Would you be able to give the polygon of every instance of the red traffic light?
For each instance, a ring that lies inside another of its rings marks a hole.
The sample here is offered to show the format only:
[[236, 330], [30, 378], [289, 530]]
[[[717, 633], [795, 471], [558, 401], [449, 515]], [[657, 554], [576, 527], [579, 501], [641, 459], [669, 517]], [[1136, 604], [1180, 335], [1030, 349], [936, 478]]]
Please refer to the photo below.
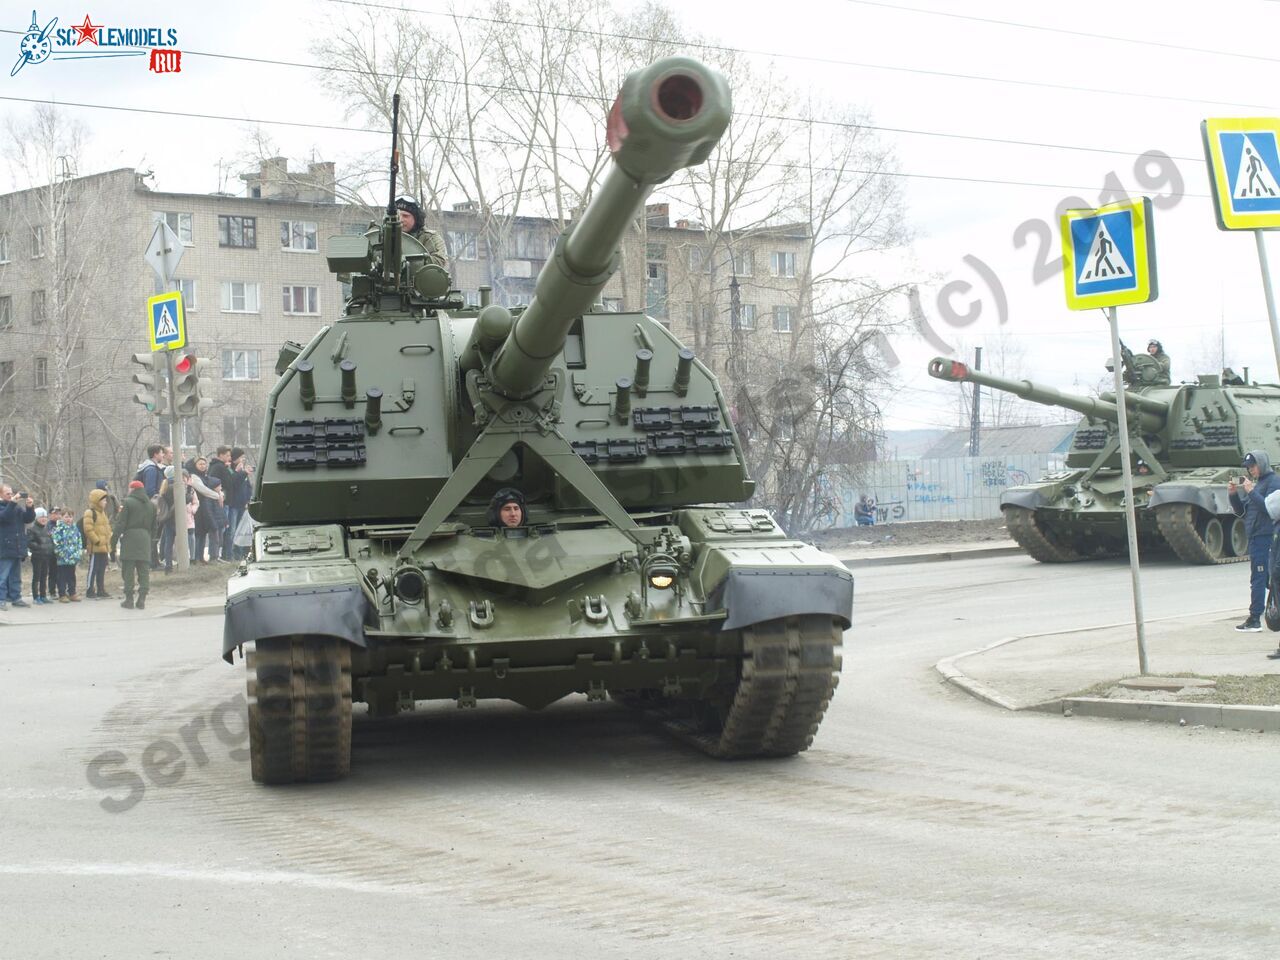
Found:
[[177, 373], [184, 374], [188, 373], [194, 366], [194, 358], [188, 354], [184, 354], [176, 359], [174, 368]]

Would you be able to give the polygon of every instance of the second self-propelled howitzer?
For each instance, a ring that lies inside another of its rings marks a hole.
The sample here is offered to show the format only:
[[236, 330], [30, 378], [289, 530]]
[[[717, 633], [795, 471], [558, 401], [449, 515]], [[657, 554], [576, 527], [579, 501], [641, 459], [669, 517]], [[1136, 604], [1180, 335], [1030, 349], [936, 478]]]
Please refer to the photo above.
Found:
[[720, 76], [691, 60], [671, 57], [628, 76], [607, 123], [613, 169], [546, 257], [527, 306], [492, 302], [486, 287], [468, 304], [424, 245], [398, 229], [392, 211], [365, 234], [327, 240], [329, 268], [352, 279], [344, 314], [303, 346], [286, 346], [270, 398], [251, 514], [258, 523], [251, 557], [229, 584], [223, 654], [247, 650], [252, 777], [269, 784], [345, 776], [351, 760], [352, 702], [367, 704], [368, 723], [441, 699], [465, 708], [492, 697], [539, 709], [569, 694], [635, 705], [703, 750], [720, 757], [788, 756], [808, 747], [839, 679], [842, 635], [852, 616], [852, 577], [838, 560], [789, 537], [766, 511], [742, 506], [754, 488], [723, 391], [712, 372], [662, 324], [640, 313], [605, 311], [600, 294], [620, 262], [619, 247], [655, 184], [707, 158], [730, 121], [729, 91]]
[[[1134, 504], [1140, 548], [1166, 546], [1187, 563], [1221, 563], [1248, 559], [1248, 541], [1243, 521], [1234, 515], [1228, 499], [1227, 481], [1242, 474], [1241, 460], [1249, 450], [1280, 451], [1280, 385], [1225, 384], [1219, 375], [1200, 375], [1194, 383], [1151, 385], [1154, 369], [1145, 354], [1125, 357], [1126, 379], [1135, 384], [1124, 392], [1133, 461]], [[929, 363], [929, 375], [942, 380], [973, 383], [1004, 391], [1034, 402], [1071, 409], [1082, 414], [1062, 470], [1004, 492], [1000, 505], [1010, 534], [1029, 555], [1043, 562], [1060, 562], [1127, 553], [1117, 397], [1108, 391], [1092, 397], [1067, 393], [1029, 381], [993, 376], [944, 357]]]

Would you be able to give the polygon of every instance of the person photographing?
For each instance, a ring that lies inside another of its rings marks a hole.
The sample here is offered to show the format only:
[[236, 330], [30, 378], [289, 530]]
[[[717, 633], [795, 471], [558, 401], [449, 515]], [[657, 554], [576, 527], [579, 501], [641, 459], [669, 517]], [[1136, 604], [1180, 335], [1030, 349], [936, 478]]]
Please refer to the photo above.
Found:
[[1229, 480], [1227, 489], [1232, 509], [1236, 516], [1243, 517], [1249, 545], [1250, 583], [1250, 604], [1247, 618], [1234, 628], [1240, 632], [1259, 632], [1269, 577], [1271, 544], [1276, 525], [1266, 510], [1265, 500], [1268, 495], [1280, 489], [1280, 479], [1272, 469], [1268, 454], [1260, 449], [1249, 452], [1241, 462], [1247, 475]]

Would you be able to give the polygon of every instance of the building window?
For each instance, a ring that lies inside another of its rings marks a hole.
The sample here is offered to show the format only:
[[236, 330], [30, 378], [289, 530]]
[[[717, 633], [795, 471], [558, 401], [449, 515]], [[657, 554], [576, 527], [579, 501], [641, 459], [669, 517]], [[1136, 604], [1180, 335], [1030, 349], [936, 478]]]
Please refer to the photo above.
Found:
[[665, 264], [650, 261], [647, 265], [646, 312], [656, 318], [668, 318], [667, 290], [667, 268]]
[[739, 311], [738, 322], [736, 326], [740, 329], [754, 329], [756, 325], [757, 313], [757, 305], [752, 303], [744, 303], [739, 306]]
[[478, 239], [475, 233], [469, 231], [447, 230], [445, 234], [446, 248], [449, 256], [456, 260], [469, 260], [473, 261], [478, 259], [477, 251]]
[[48, 359], [44, 357], [36, 357], [34, 360], [34, 381], [35, 389], [46, 389], [48, 386]]
[[795, 277], [795, 254], [791, 252], [784, 252], [774, 251], [772, 255], [772, 275], [776, 277], [786, 277], [791, 278]]
[[193, 214], [188, 212], [153, 211], [153, 221], [158, 222], [163, 221], [172, 229], [184, 246], [193, 246]]
[[700, 329], [709, 330], [714, 314], [712, 305], [689, 303], [688, 308], [688, 321], [690, 328], [699, 329], [701, 323]]
[[37, 456], [43, 456], [49, 451], [49, 438], [50, 432], [48, 423], [40, 422], [35, 425], [35, 452]]
[[791, 332], [792, 328], [792, 308], [787, 305], [778, 305], [773, 307], [773, 327], [776, 332]]
[[699, 246], [689, 247], [689, 269], [691, 273], [711, 273], [711, 267], [712, 261], [706, 250]]
[[31, 256], [33, 259], [45, 256], [45, 241], [43, 225], [37, 225], [32, 227], [31, 236]]
[[0, 329], [5, 329], [11, 327], [13, 318], [12, 299], [10, 295], [0, 296]]
[[0, 263], [8, 263], [10, 260], [9, 254], [8, 233], [0, 234]]
[[260, 350], [223, 349], [222, 354], [222, 379], [229, 381], [255, 381], [260, 379]]
[[754, 252], [751, 250], [745, 250], [733, 254], [733, 273], [737, 276], [752, 276], [754, 267]]
[[256, 217], [219, 215], [219, 247], [256, 248]]
[[319, 295], [317, 286], [287, 285], [282, 288], [282, 310], [287, 315], [319, 315]]
[[[181, 448], [185, 450], [193, 450], [199, 446], [200, 438], [199, 421], [193, 418], [181, 418], [182, 428], [181, 432], [182, 436]], [[167, 446], [171, 446], [172, 442], [169, 419], [165, 417], [159, 420], [159, 442]]]
[[5, 360], [7, 361], [0, 361], [0, 394], [8, 394], [12, 392], [15, 375], [15, 361]]
[[654, 260], [661, 261], [666, 261], [666, 243], [655, 243], [651, 242], [646, 244], [646, 259], [652, 261]]
[[281, 244], [283, 249], [304, 252], [313, 252], [318, 250], [317, 229], [317, 223], [304, 221], [281, 221]]
[[223, 435], [222, 442], [229, 445], [246, 448], [255, 448], [259, 446], [261, 441], [261, 418], [245, 416], [231, 416], [223, 418]]
[[177, 279], [175, 282], [183, 300], [184, 312], [194, 312], [197, 308], [197, 281], [193, 279]]
[[252, 282], [230, 281], [223, 281], [221, 285], [222, 295], [222, 312], [245, 313], [259, 313], [259, 284]]
[[0, 459], [8, 461], [12, 461], [16, 460], [17, 447], [17, 433], [16, 426], [11, 425], [0, 428]]
[[622, 311], [622, 298], [618, 297], [603, 297], [602, 304], [605, 311], [617, 313]]
[[40, 324], [45, 322], [47, 318], [46, 307], [46, 291], [42, 290], [32, 291], [32, 324]]
[[520, 228], [512, 230], [510, 246], [510, 256], [516, 259], [546, 259], [548, 251], [551, 246], [545, 233], [537, 228]]

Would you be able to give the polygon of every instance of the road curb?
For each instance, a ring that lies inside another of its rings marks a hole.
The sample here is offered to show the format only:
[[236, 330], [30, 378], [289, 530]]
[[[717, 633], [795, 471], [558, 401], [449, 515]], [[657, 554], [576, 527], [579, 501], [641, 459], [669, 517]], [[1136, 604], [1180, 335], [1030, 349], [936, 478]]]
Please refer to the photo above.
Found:
[[851, 569], [859, 567], [896, 565], [926, 562], [935, 562], [966, 559], [977, 559], [1023, 553], [1020, 547], [1014, 545], [966, 550], [947, 551], [911, 554], [897, 554], [889, 556], [841, 559], [841, 563], [847, 568]]
[[1280, 731], [1280, 707], [1272, 706], [1241, 705], [1091, 698], [1062, 698], [1061, 703], [1064, 716], [1084, 716], [1123, 720], [1136, 720], [1175, 723], [1187, 725], [1274, 732]]
[[[1056, 635], [1110, 629], [1128, 624], [1114, 623], [1070, 630], [1052, 631], [1008, 637], [982, 647], [941, 659], [934, 664], [935, 671], [946, 681], [979, 700], [1012, 712], [1044, 712], [1056, 714], [1167, 722], [1183, 722], [1192, 725], [1280, 731], [1280, 707], [1158, 701], [1062, 697], [1029, 704], [1021, 704], [1005, 696], [991, 686], [964, 673], [958, 665], [959, 661], [1018, 641]], [[1168, 617], [1148, 618], [1147, 622], [1182, 619], [1188, 615], [1174, 615]], [[1228, 611], [1207, 611], [1200, 615], [1211, 617]]]
[[181, 607], [175, 610], [163, 613], [160, 618], [168, 618], [190, 616], [215, 615], [225, 613], [225, 603], [217, 604], [207, 604], [196, 606]]

